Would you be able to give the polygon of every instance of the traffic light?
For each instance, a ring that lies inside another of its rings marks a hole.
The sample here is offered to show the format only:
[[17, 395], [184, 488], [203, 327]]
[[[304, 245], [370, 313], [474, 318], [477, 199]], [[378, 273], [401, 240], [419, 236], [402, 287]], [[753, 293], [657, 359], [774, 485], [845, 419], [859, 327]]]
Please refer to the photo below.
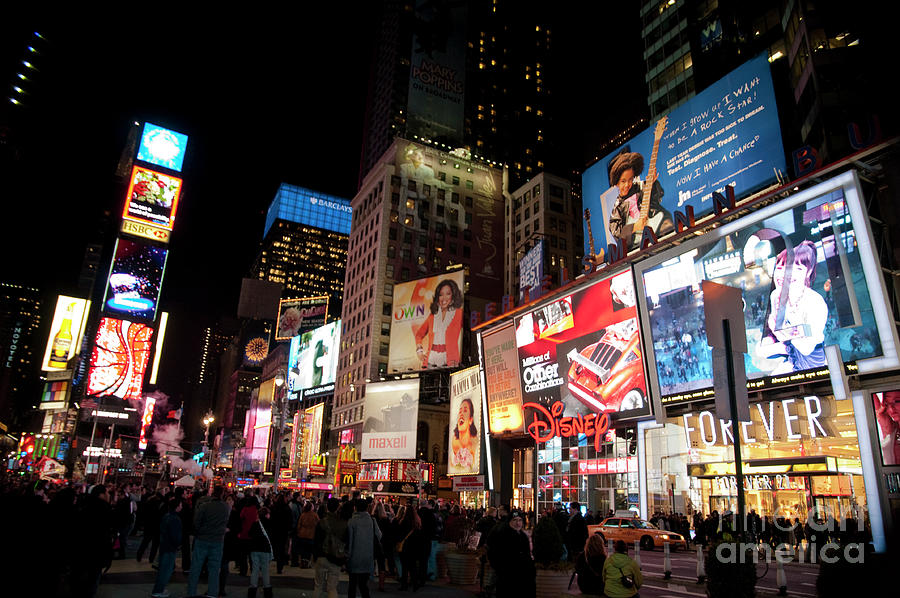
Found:
[[122, 444], [121, 437], [119, 438], [117, 438], [115, 442], [115, 448], [120, 449], [122, 448]]

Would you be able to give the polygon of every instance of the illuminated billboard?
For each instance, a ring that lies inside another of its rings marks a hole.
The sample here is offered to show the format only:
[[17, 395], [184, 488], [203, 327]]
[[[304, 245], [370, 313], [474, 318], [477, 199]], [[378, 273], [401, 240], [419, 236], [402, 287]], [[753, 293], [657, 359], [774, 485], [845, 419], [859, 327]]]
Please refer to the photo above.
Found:
[[887, 391], [872, 393], [874, 411], [876, 418], [876, 426], [883, 465], [888, 466], [900, 465], [900, 391], [891, 390]]
[[138, 166], [134, 166], [126, 197], [123, 218], [142, 222], [169, 230], [173, 229], [174, 222], [182, 185], [182, 179]]
[[45, 382], [39, 407], [42, 410], [52, 410], [65, 409], [67, 405], [71, 382], [64, 380], [62, 381], [51, 381]]
[[459, 366], [462, 345], [464, 273], [461, 269], [453, 272], [394, 285], [388, 364], [388, 372], [393, 373]]
[[322, 429], [324, 418], [324, 403], [320, 403], [304, 410], [301, 417], [298, 411], [297, 423], [301, 426], [301, 430], [295, 430], [299, 446], [296, 447], [296, 469], [309, 465], [314, 455], [319, 454], [322, 436]]
[[[739, 195], [747, 195], [776, 181], [776, 171], [785, 171], [785, 161], [773, 84], [767, 55], [760, 55], [746, 63], [683, 104], [586, 170], [582, 177], [584, 209], [595, 219], [602, 219], [592, 227], [586, 221], [584, 233], [585, 251], [589, 255], [592, 242], [598, 250], [622, 238], [629, 249], [637, 247], [643, 223], [661, 237], [673, 232], [673, 215], [676, 210], [685, 213], [688, 206], [692, 207], [697, 218], [713, 213], [712, 193], [732, 184]], [[651, 187], [641, 184], [654, 176], [658, 177]]]
[[481, 369], [479, 365], [450, 374], [450, 409], [448, 463], [447, 476], [478, 474], [481, 470], [481, 434], [482, 429], [481, 406]]
[[491, 434], [516, 433], [524, 433], [522, 407], [523, 403], [514, 326], [510, 323], [497, 329], [486, 332], [481, 335], [483, 363], [487, 393], [488, 420]]
[[241, 331], [242, 367], [259, 368], [268, 354], [272, 323], [264, 320], [246, 320], [243, 325]]
[[145, 123], [136, 159], [175, 171], [181, 171], [188, 139], [187, 135], [173, 131], [151, 123]]
[[278, 325], [276, 329], [276, 341], [290, 340], [294, 337], [302, 333], [325, 325], [327, 318], [329, 296], [320, 296], [296, 299], [283, 299], [279, 302], [278, 319]]
[[138, 446], [139, 450], [144, 450], [148, 447], [147, 433], [148, 429], [152, 422], [156, 401], [155, 397], [149, 396], [145, 398], [145, 403], [143, 415], [141, 419], [141, 423], [139, 435], [139, 441]]
[[341, 320], [337, 320], [328, 324], [294, 337], [291, 342], [288, 357], [288, 390], [292, 392], [309, 389], [331, 384], [333, 385], [335, 381], [339, 351]]
[[104, 317], [100, 321], [96, 335], [88, 375], [86, 394], [94, 396], [115, 396], [122, 399], [135, 399], [139, 398], [150, 353], [153, 329], [146, 325], [125, 320]]
[[79, 353], [90, 306], [90, 302], [83, 299], [60, 295], [58, 299], [50, 329], [50, 333], [42, 362], [42, 370], [50, 372], [67, 369], [69, 360]]
[[543, 239], [539, 239], [535, 243], [534, 247], [529, 250], [519, 262], [519, 293], [520, 301], [524, 301], [526, 293], [531, 301], [539, 297], [543, 278], [544, 248], [544, 243]]
[[608, 413], [614, 421], [651, 415], [651, 407], [648, 398], [640, 330], [631, 269], [627, 269], [544, 305], [515, 319], [516, 337], [524, 400], [549, 406], [558, 401], [565, 403], [568, 415]]
[[104, 299], [104, 311], [115, 315], [130, 318], [151, 320], [155, 319], [168, 250], [123, 238], [119, 238], [116, 243], [114, 256], [111, 266]]
[[366, 459], [415, 459], [418, 411], [419, 378], [411, 379], [386, 382], [370, 383], [366, 388], [361, 448], [361, 458]]
[[855, 173], [847, 173], [767, 206], [644, 261], [636, 266], [639, 296], [646, 299], [647, 309], [642, 311], [647, 340], [648, 366], [659, 375], [652, 380], [655, 395], [667, 404], [713, 397], [713, 363], [707, 337], [702, 280], [742, 289], [748, 353], [743, 356], [749, 391], [829, 378], [825, 346], [838, 345], [845, 363], [856, 362], [860, 374], [897, 367], [896, 334], [886, 301], [881, 269], [873, 251], [869, 226]]

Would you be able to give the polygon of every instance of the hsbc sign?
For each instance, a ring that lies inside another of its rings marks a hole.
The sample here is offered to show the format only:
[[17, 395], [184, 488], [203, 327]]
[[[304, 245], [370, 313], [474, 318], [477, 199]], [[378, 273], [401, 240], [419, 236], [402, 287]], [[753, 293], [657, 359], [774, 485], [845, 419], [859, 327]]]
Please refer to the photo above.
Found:
[[158, 242], [165, 243], [169, 243], [170, 231], [162, 228], [126, 219], [123, 219], [121, 225], [121, 232]]

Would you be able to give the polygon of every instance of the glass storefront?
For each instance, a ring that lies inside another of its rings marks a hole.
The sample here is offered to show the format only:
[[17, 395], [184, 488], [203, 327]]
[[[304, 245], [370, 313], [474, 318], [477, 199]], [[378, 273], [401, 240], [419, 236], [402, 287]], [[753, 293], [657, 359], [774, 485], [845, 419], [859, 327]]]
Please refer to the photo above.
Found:
[[534, 449], [528, 448], [526, 449], [515, 449], [513, 452], [513, 465], [512, 478], [513, 490], [512, 507], [528, 512], [534, 510], [534, 498], [533, 494], [534, 476]]
[[[812, 509], [823, 517], [832, 516], [839, 521], [851, 513], [866, 516], [866, 498], [852, 401], [836, 401], [830, 396], [800, 396], [750, 403], [751, 422], [739, 424], [747, 512], [753, 509], [761, 516], [798, 518], [803, 523]], [[686, 514], [737, 511], [737, 485], [733, 460], [733, 432], [731, 424], [720, 420], [710, 411], [691, 411], [668, 419], [665, 425], [645, 430], [648, 514], [677, 512]]]
[[636, 442], [632, 434], [620, 429], [617, 433], [611, 430], [598, 452], [594, 447], [591, 439], [583, 435], [562, 438], [558, 437], [540, 445], [537, 454], [538, 484], [538, 512], [542, 513], [556, 505], [566, 506], [573, 501], [577, 501], [596, 515], [607, 516], [611, 511], [630, 509], [637, 512], [639, 501], [638, 467], [636, 453]]

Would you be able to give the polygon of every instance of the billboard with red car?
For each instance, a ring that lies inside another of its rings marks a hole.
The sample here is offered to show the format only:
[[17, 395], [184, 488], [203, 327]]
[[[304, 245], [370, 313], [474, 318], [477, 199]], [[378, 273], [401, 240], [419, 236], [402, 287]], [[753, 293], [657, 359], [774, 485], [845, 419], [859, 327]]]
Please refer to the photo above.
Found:
[[652, 414], [647, 395], [647, 386], [632, 271], [628, 269], [606, 277], [569, 295], [559, 296], [515, 320], [516, 336], [524, 400], [549, 406], [558, 401], [563, 401], [566, 415], [608, 412], [613, 422], [646, 417]]

